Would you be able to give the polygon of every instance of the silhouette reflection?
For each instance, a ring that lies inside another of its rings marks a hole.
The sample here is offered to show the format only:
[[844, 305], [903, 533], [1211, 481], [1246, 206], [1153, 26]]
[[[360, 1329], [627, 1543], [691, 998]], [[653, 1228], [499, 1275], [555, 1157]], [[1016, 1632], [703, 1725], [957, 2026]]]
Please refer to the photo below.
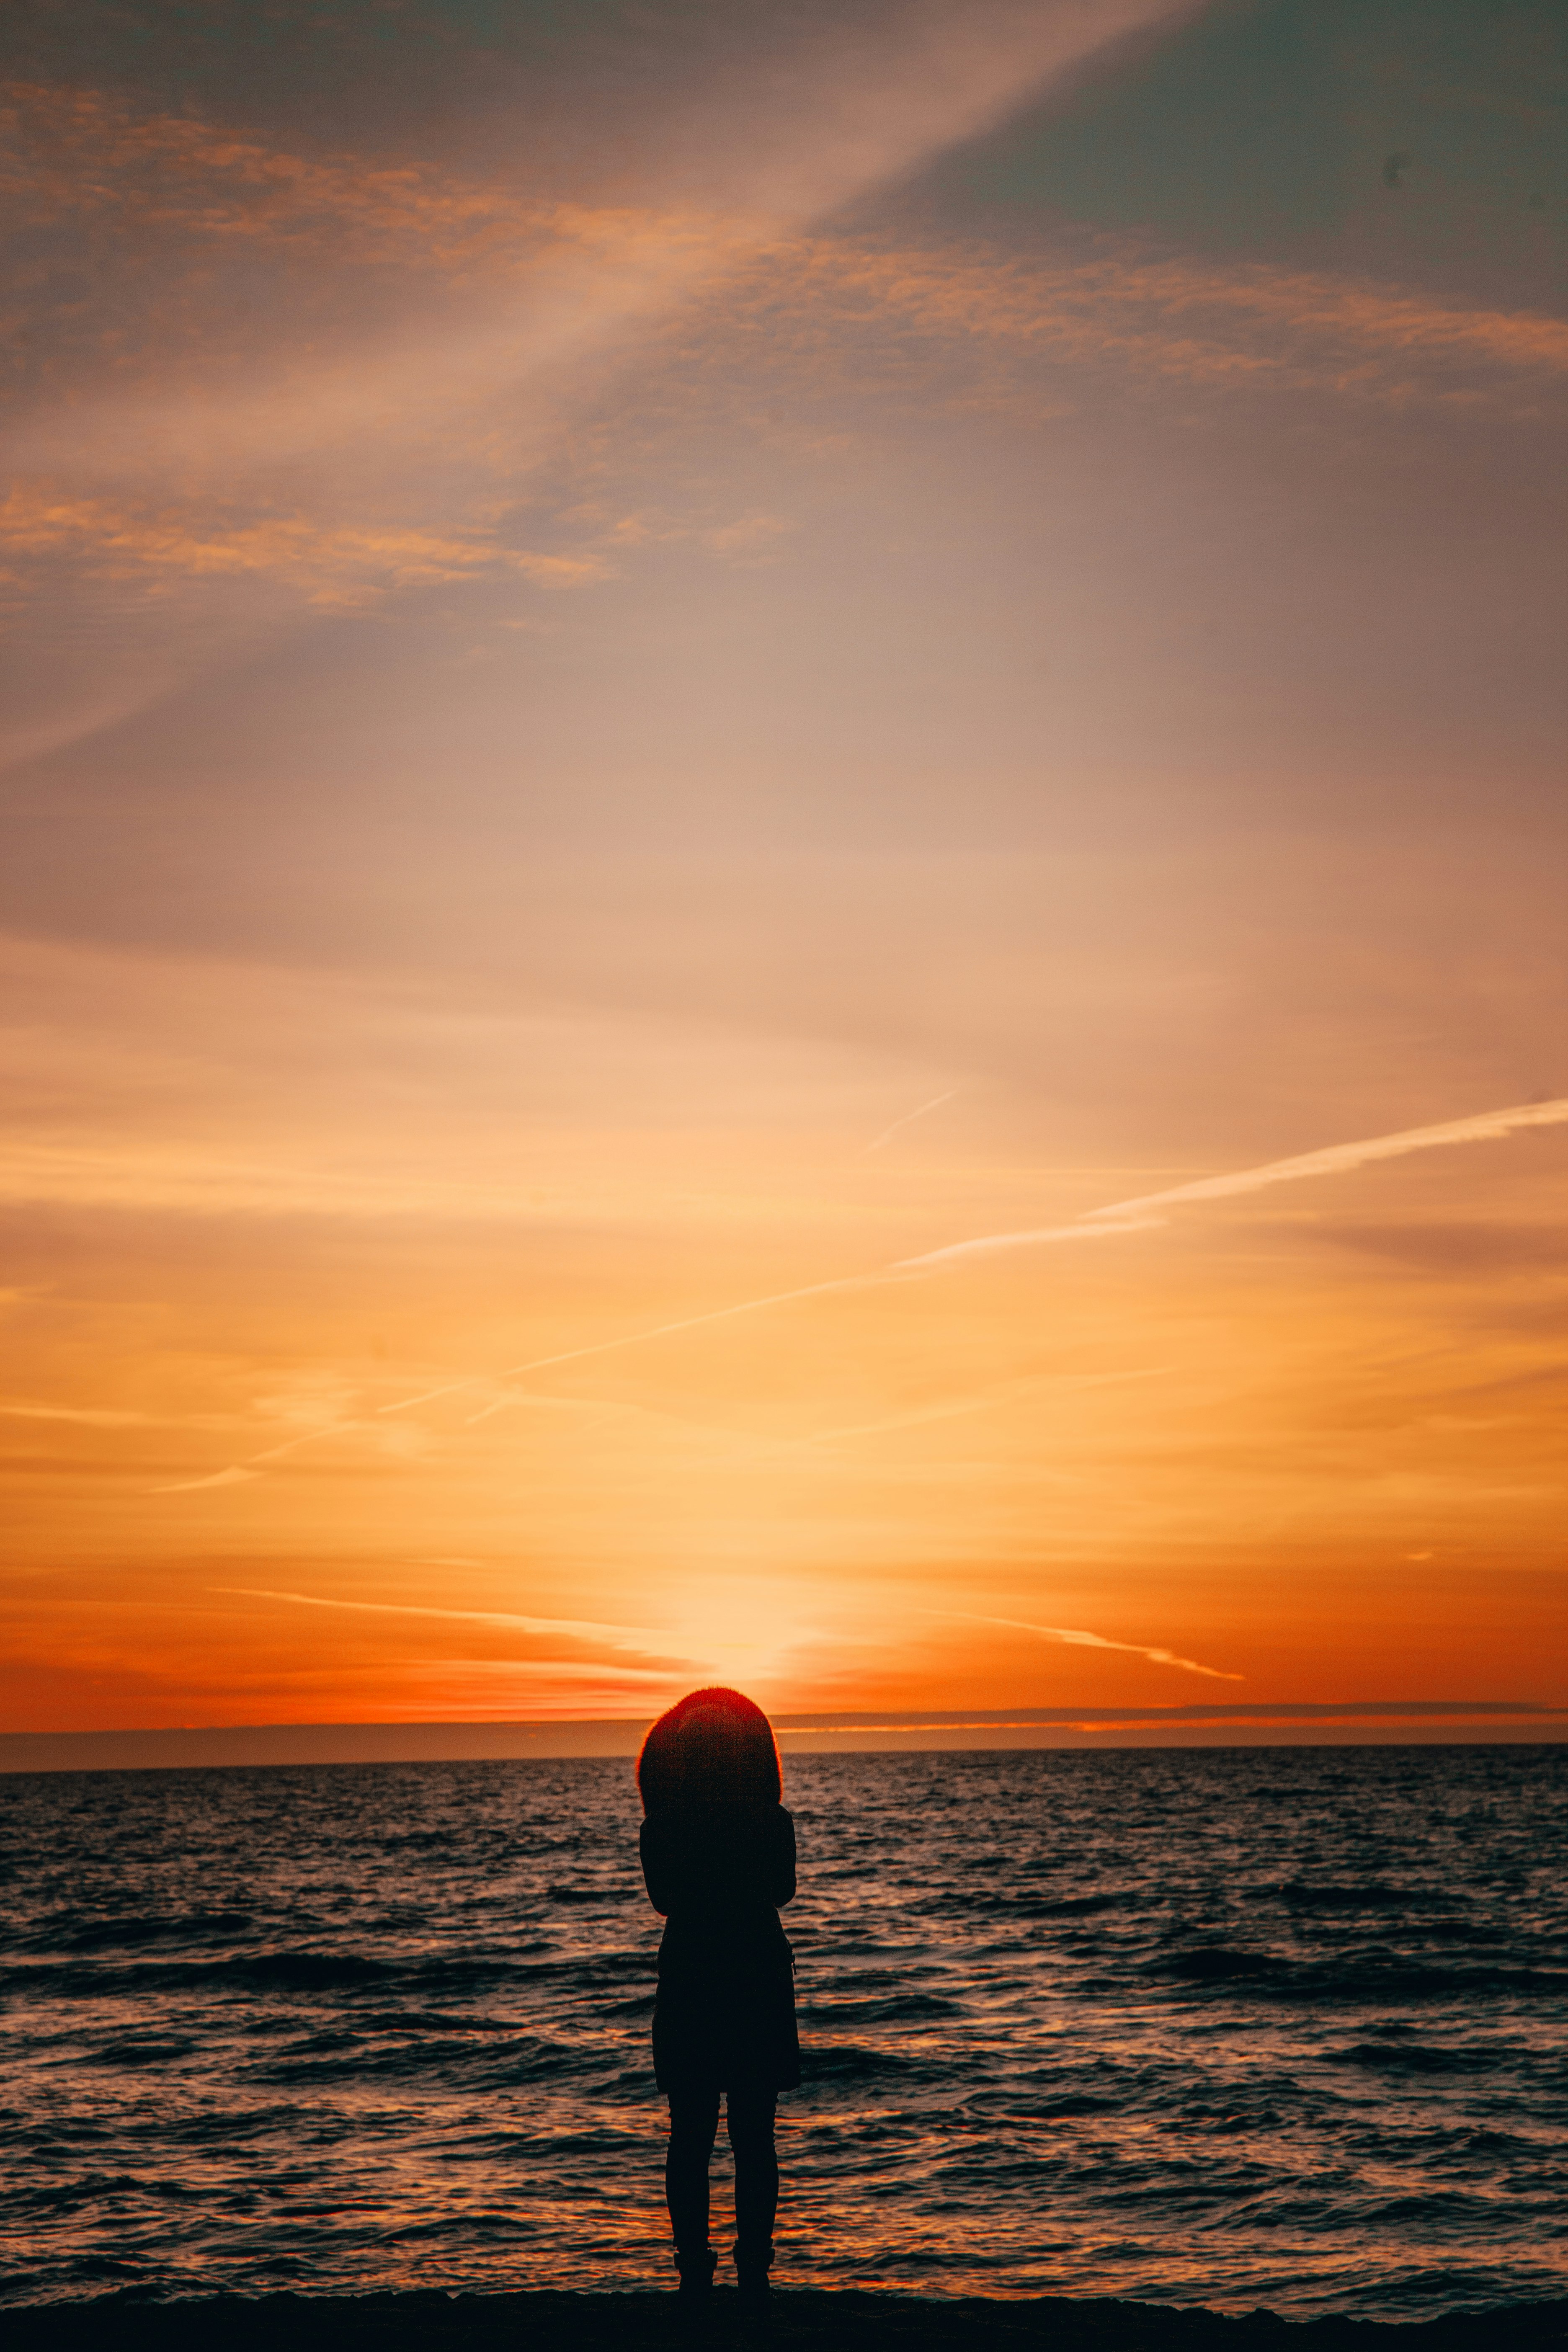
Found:
[[651, 1727], [638, 1760], [637, 1780], [645, 1809], [639, 1848], [649, 1899], [667, 1922], [660, 1946], [653, 2041], [656, 2080], [668, 2099], [670, 2125], [665, 2181], [682, 2294], [700, 2299], [710, 2287], [718, 2259], [710, 2243], [709, 2169], [722, 2095], [735, 2166], [736, 2270], [742, 2294], [753, 2304], [766, 2299], [779, 2182], [773, 2137], [777, 2095], [799, 2082], [799, 2049], [794, 2002], [793, 1956], [777, 1913], [795, 1894], [795, 1824], [781, 1802], [782, 1777], [776, 1741], [763, 1712], [738, 1692], [717, 1686], [690, 1693]]

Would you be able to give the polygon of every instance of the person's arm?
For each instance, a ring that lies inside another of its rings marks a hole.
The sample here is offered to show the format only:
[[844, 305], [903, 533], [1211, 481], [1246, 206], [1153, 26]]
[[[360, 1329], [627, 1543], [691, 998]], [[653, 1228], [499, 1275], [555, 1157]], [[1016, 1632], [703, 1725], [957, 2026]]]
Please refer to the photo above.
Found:
[[650, 1904], [660, 1916], [668, 1916], [672, 1906], [672, 1894], [668, 1865], [658, 1848], [659, 1843], [652, 1822], [645, 1818], [639, 1832], [639, 1852], [646, 1885]]
[[787, 1905], [796, 1894], [796, 1851], [793, 1816], [780, 1805], [774, 1815], [768, 1853], [769, 1875], [768, 1897], [778, 1908]]

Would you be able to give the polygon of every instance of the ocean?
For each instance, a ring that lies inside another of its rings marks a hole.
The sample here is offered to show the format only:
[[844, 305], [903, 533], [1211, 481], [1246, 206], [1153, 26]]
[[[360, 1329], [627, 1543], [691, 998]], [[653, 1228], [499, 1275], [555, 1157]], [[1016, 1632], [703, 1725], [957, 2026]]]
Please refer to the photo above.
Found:
[[[780, 2285], [879, 2285], [926, 2294], [1124, 2295], [1229, 2310], [1414, 2318], [1568, 2293], [1568, 1747], [828, 1755], [787, 1759], [803, 1884], [784, 1919], [796, 1952], [806, 2081], [781, 2104]], [[637, 1868], [637, 1796], [622, 1759], [13, 1775], [3, 1779], [5, 2112], [10, 2177], [0, 2294], [14, 2304], [107, 2294], [647, 2286], [671, 2279], [661, 2198], [662, 2117], [647, 2053], [658, 1932]]]

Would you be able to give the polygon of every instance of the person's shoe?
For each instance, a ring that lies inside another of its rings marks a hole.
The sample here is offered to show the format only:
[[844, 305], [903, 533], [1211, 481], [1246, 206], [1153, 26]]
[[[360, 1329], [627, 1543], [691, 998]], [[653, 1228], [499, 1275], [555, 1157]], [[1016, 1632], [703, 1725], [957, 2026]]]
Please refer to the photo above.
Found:
[[710, 2246], [689, 2252], [677, 2252], [675, 2258], [679, 2281], [678, 2292], [682, 2302], [704, 2305], [710, 2297], [714, 2273], [717, 2264], [717, 2254]]
[[773, 2249], [770, 2246], [756, 2251], [737, 2249], [735, 2258], [739, 2298], [743, 2307], [752, 2312], [764, 2311], [769, 2307], [771, 2298], [770, 2272]]

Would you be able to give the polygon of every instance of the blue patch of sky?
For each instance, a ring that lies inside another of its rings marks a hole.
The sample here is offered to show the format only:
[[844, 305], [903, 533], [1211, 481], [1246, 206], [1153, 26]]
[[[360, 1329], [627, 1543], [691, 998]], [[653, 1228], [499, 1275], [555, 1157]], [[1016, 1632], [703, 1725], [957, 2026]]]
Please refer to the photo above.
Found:
[[1152, 236], [1186, 248], [1323, 266], [1348, 258], [1378, 274], [1546, 309], [1568, 300], [1568, 16], [1556, 0], [1230, 0], [1162, 35], [1118, 46], [1079, 77], [994, 132], [947, 154], [899, 194], [896, 209], [923, 213], [952, 233], [1017, 244], [1068, 226]]

